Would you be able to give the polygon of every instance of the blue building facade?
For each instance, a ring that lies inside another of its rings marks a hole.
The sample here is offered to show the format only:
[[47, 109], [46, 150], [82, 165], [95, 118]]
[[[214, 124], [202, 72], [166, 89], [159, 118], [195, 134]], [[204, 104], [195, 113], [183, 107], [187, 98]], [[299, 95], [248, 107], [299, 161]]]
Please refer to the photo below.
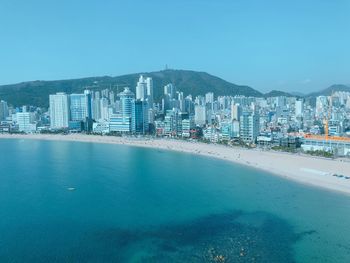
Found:
[[148, 110], [148, 105], [147, 101], [139, 100], [134, 100], [132, 104], [132, 132], [135, 133], [145, 134], [149, 132]]

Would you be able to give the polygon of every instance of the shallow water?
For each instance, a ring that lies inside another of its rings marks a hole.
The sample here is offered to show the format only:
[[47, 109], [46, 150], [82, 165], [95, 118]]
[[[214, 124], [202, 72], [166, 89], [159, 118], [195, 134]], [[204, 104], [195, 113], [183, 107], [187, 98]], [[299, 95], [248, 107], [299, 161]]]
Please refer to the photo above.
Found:
[[116, 145], [28, 140], [0, 140], [0, 262], [199, 262], [350, 262], [350, 197], [336, 193], [297, 184], [260, 171], [218, 160], [188, 154]]

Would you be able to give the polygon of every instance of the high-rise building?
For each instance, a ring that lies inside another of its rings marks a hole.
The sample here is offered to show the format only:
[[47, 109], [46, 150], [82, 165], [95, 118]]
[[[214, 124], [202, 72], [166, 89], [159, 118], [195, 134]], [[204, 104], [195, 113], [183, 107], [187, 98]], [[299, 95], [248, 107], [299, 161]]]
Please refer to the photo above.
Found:
[[119, 93], [118, 96], [120, 97], [121, 109], [121, 113], [123, 117], [131, 117], [132, 113], [132, 103], [134, 99], [134, 93], [130, 91], [131, 90], [127, 87], [126, 87], [123, 92]]
[[214, 94], [213, 92], [209, 92], [205, 94], [205, 103], [207, 103], [212, 104], [214, 101]]
[[234, 138], [238, 138], [240, 134], [240, 127], [239, 123], [240, 124], [238, 120], [233, 120], [232, 123], [232, 135]]
[[328, 97], [326, 96], [320, 96], [316, 97], [316, 116], [320, 118], [324, 117], [326, 112], [327, 112], [328, 106]]
[[277, 96], [276, 106], [279, 107], [285, 107], [286, 105], [287, 98], [284, 96], [279, 96], [278, 98]]
[[108, 100], [107, 98], [103, 98], [101, 99], [100, 100], [100, 110], [101, 116], [100, 116], [101, 118], [99, 119], [105, 120], [105, 121], [109, 119], [109, 109]]
[[192, 96], [187, 96], [185, 99], [185, 107], [184, 111], [190, 114], [194, 114], [194, 104], [192, 100]]
[[148, 104], [149, 108], [153, 108], [154, 99], [153, 94], [153, 82], [152, 78], [148, 77], [146, 78], [147, 92], [147, 96]]
[[96, 91], [94, 94], [94, 96], [92, 102], [92, 118], [95, 120], [100, 120], [101, 118], [101, 104], [100, 100], [101, 96], [100, 95], [100, 91]]
[[149, 108], [148, 111], [148, 123], [150, 124], [154, 124], [155, 118], [155, 110], [151, 108]]
[[109, 102], [112, 106], [115, 102], [115, 95], [113, 91], [110, 91], [109, 94]]
[[137, 83], [136, 88], [136, 99], [139, 100], [146, 100], [147, 96], [147, 92], [148, 90], [146, 78], [142, 75], [140, 75], [139, 80]]
[[6, 119], [8, 117], [9, 113], [8, 106], [6, 101], [1, 100], [0, 103], [0, 121], [2, 121]]
[[80, 130], [84, 130], [88, 132], [92, 130], [92, 111], [93, 113], [92, 107], [93, 109], [92, 95], [90, 91], [89, 90], [85, 90], [83, 94], [73, 94], [69, 95], [69, 102], [70, 114], [69, 129]]
[[84, 94], [73, 94], [69, 95], [70, 103], [70, 120], [73, 121], [85, 121], [88, 117], [88, 119], [92, 119], [91, 94], [87, 91], [86, 90]]
[[207, 120], [206, 115], [206, 107], [203, 105], [195, 105], [195, 123], [197, 126], [201, 126], [205, 125]]
[[132, 130], [131, 123], [132, 125], [132, 106], [134, 98], [134, 93], [132, 93], [128, 87], [126, 87], [123, 92], [119, 93], [121, 109], [119, 113], [111, 115], [109, 118], [109, 123], [110, 131], [119, 132], [131, 132]]
[[227, 96], [219, 96], [218, 99], [218, 109], [222, 110], [226, 110], [226, 109], [230, 110], [229, 107], [231, 102], [231, 98]]
[[144, 134], [148, 133], [149, 129], [148, 112], [148, 105], [147, 101], [138, 100], [134, 100], [132, 104], [132, 132], [135, 133], [139, 133]]
[[298, 99], [295, 103], [295, 113], [296, 117], [301, 117], [303, 114], [304, 109], [303, 104], [304, 106], [303, 101], [301, 98], [299, 101]]
[[260, 127], [259, 124], [259, 114], [256, 112], [249, 110], [245, 110], [240, 117], [240, 137], [244, 142], [249, 143], [254, 143], [256, 139], [259, 134]]
[[208, 110], [213, 111], [214, 109], [214, 94], [213, 92], [209, 92], [205, 94], [205, 103]]
[[50, 114], [50, 127], [53, 129], [61, 129], [68, 128], [69, 124], [69, 102], [68, 95], [64, 93], [57, 93], [49, 96]]
[[232, 103], [231, 108], [231, 118], [232, 122], [234, 120], [239, 120], [240, 118], [241, 112], [241, 108], [239, 104]]
[[103, 89], [101, 92], [102, 98], [109, 98], [109, 90], [107, 89]]
[[166, 135], [173, 136], [177, 134], [177, 133], [178, 113], [176, 109], [171, 109], [173, 110], [167, 110], [166, 113], [164, 120], [164, 132]]
[[164, 87], [164, 95], [169, 96], [170, 99], [173, 99], [175, 97], [176, 89], [175, 91], [175, 86], [171, 83], [170, 83], [165, 86]]
[[93, 115], [92, 113], [92, 115], [94, 120], [98, 120], [101, 119], [101, 99], [97, 98], [96, 98], [94, 100], [93, 98], [92, 106], [93, 104], [92, 110]]
[[205, 97], [201, 96], [196, 96], [195, 101], [194, 100], [195, 104], [200, 105], [205, 105]]

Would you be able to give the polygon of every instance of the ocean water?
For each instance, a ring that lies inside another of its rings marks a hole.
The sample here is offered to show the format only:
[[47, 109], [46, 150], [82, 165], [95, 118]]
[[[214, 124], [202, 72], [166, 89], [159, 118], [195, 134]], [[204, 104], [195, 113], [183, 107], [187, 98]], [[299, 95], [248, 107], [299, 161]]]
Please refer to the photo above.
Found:
[[263, 172], [223, 161], [194, 155], [158, 150], [115, 145], [69, 142], [55, 142], [32, 140], [0, 140], [0, 262], [270, 262], [350, 262], [350, 196], [301, 185]]

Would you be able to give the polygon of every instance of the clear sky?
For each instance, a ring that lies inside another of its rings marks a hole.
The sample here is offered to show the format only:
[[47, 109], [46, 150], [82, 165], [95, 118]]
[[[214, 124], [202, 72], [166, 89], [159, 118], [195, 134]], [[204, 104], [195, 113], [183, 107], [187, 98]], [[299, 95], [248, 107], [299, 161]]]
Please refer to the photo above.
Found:
[[273, 89], [308, 92], [325, 88], [334, 83], [350, 84], [350, 0], [258, 0], [254, 1], [246, 0], [172, 0], [123, 1], [93, 0], [0, 0], [0, 84], [5, 84], [31, 80], [46, 80], [108, 75], [114, 76], [123, 74], [161, 70], [167, 64], [169, 68], [205, 71], [237, 84], [249, 85], [261, 91], [268, 91]]

